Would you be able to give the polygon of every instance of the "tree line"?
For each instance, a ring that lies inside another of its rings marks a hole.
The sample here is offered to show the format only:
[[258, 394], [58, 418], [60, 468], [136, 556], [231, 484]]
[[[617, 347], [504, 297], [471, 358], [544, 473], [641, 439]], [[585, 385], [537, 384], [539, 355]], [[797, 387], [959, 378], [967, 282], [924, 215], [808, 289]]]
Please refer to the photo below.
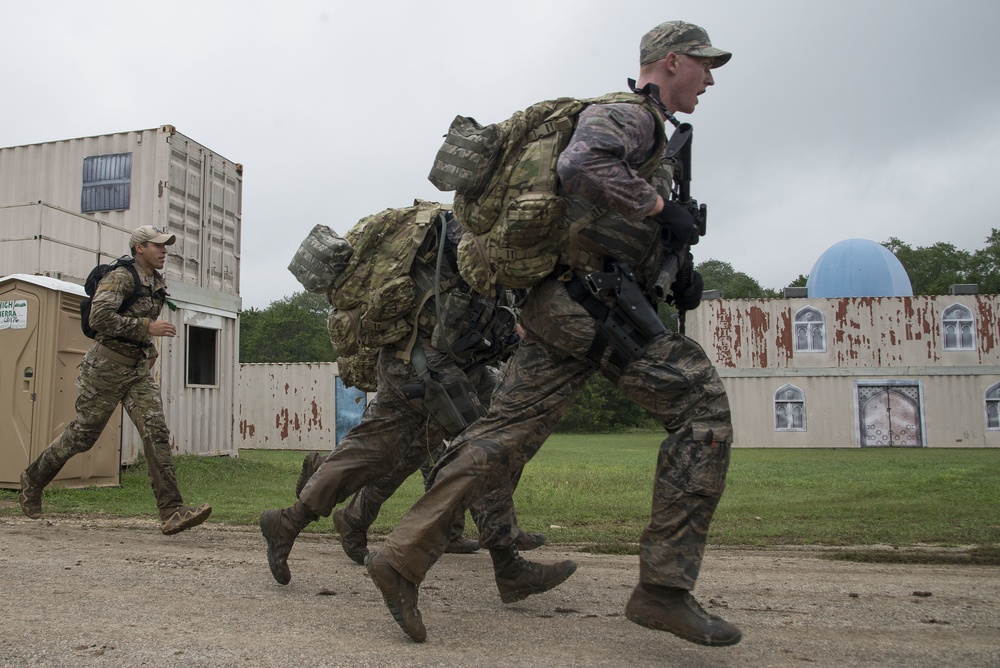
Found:
[[[316, 362], [336, 362], [337, 354], [329, 343], [326, 322], [332, 308], [323, 296], [302, 291], [275, 301], [263, 309], [249, 308], [240, 315], [240, 361], [244, 363]], [[982, 248], [971, 252], [958, 249], [952, 244], [941, 242], [925, 247], [914, 247], [894, 237], [882, 243], [900, 262], [908, 274], [915, 295], [946, 295], [953, 284], [977, 283], [982, 294], [1000, 293], [1000, 230], [993, 227]], [[622, 396], [612, 384], [598, 374], [592, 377], [560, 424], [559, 431], [595, 433], [651, 427], [647, 414]], [[708, 259], [695, 267], [703, 276], [706, 290], [719, 290], [726, 299], [780, 298], [780, 290], [762, 287], [759, 282], [723, 261]], [[675, 312], [670, 307], [661, 306], [660, 316], [668, 327], [675, 327]], [[791, 287], [804, 287], [809, 277], [801, 275], [787, 285]]]

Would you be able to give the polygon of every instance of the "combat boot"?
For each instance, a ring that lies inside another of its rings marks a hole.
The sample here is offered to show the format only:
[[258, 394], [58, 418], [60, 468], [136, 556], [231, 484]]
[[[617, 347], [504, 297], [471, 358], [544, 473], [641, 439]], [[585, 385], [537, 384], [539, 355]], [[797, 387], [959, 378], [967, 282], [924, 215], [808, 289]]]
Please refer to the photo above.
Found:
[[305, 485], [319, 467], [325, 460], [325, 456], [318, 452], [312, 452], [305, 456], [299, 476], [296, 483], [295, 490], [296, 499], [300, 496], [301, 492]]
[[292, 506], [286, 509], [274, 510], [266, 510], [260, 515], [259, 524], [268, 548], [267, 555], [269, 566], [273, 576], [278, 583], [284, 585], [290, 583], [291, 575], [287, 560], [297, 535], [311, 522], [319, 518], [310, 511], [300, 502], [297, 502]]
[[162, 520], [161, 531], [164, 535], [172, 535], [199, 525], [208, 519], [212, 511], [212, 506], [206, 503], [198, 507], [182, 506], [174, 510], [166, 519]]
[[512, 546], [506, 549], [490, 549], [490, 554], [493, 562], [496, 582], [502, 602], [511, 603], [524, 599], [531, 595], [547, 591], [557, 586], [570, 577], [577, 567], [575, 562], [567, 560], [552, 564], [541, 564], [528, 561], [520, 557], [516, 548]]
[[419, 590], [417, 586], [410, 582], [391, 566], [386, 559], [379, 554], [377, 550], [373, 550], [365, 560], [367, 570], [375, 585], [379, 589], [390, 612], [403, 631], [416, 642], [421, 643], [426, 640], [426, 630], [417, 606]]
[[348, 523], [343, 509], [337, 509], [332, 516], [335, 529], [339, 535], [342, 548], [348, 557], [357, 564], [363, 565], [368, 554], [367, 543], [367, 535], [365, 531], [355, 528]]
[[457, 554], [472, 554], [479, 550], [480, 546], [478, 540], [461, 537], [457, 537], [450, 541], [445, 550], [446, 553]]
[[42, 514], [42, 488], [35, 485], [28, 476], [27, 471], [23, 471], [20, 476], [19, 506], [25, 515], [32, 519], [39, 519]]
[[642, 626], [671, 633], [685, 640], [706, 646], [726, 646], [738, 644], [742, 637], [741, 630], [719, 617], [706, 612], [688, 590], [640, 583], [635, 588], [625, 610], [627, 619]]
[[514, 546], [520, 551], [529, 551], [538, 548], [545, 544], [546, 540], [544, 535], [540, 533], [526, 533], [522, 531], [518, 535], [514, 542]]

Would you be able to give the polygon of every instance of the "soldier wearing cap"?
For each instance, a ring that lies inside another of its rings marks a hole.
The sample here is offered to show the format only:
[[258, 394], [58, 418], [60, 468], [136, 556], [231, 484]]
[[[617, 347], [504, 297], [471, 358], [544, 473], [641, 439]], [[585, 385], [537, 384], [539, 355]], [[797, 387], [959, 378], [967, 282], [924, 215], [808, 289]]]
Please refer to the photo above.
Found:
[[25, 515], [36, 520], [41, 516], [42, 491], [55, 477], [72, 456], [90, 450], [98, 439], [115, 409], [121, 403], [141, 435], [145, 460], [161, 521], [162, 534], [172, 535], [200, 524], [208, 518], [212, 510], [209, 504], [193, 507], [184, 505], [177, 483], [159, 385], [152, 378], [150, 370], [158, 354], [151, 337], [176, 336], [175, 327], [167, 321], [158, 319], [166, 300], [166, 284], [161, 273], [169, 246], [175, 243], [175, 236], [152, 226], [143, 226], [133, 231], [129, 243], [132, 258], [106, 274], [99, 282], [94, 293], [90, 315], [90, 326], [97, 332], [94, 343], [83, 359], [77, 385], [80, 391], [76, 403], [76, 417], [53, 443], [21, 474], [19, 504]]
[[[578, 288], [588, 275], [626, 265], [646, 295], [668, 254], [683, 249], [687, 264], [693, 263], [687, 248], [695, 232], [695, 222], [688, 210], [672, 200], [674, 164], [665, 153], [667, 120], [677, 125], [673, 113], [693, 113], [699, 97], [715, 82], [711, 70], [727, 63], [732, 54], [713, 47], [704, 28], [676, 20], [654, 27], [641, 39], [639, 80], [629, 84], [638, 95], [630, 101], [591, 105], [581, 113], [572, 138], [558, 160], [558, 174], [571, 221], [587, 220], [588, 211], [600, 214], [582, 228], [589, 245], [575, 251], [571, 235], [564, 260], [569, 271], [557, 271], [533, 288], [523, 304], [520, 321], [528, 336], [508, 363], [487, 415], [464, 431], [452, 445], [452, 459], [438, 470], [434, 485], [423, 495], [367, 561], [368, 571], [401, 629], [419, 643], [427, 636], [417, 605], [419, 586], [447, 540], [446, 528], [452, 512], [501, 478], [507, 467], [521, 466], [535, 454], [590, 377], [597, 370], [662, 423], [668, 435], [661, 444], [654, 480], [651, 521], [640, 537], [640, 578], [624, 610], [629, 621], [708, 646], [736, 645], [742, 638], [739, 628], [703, 610], [692, 594], [702, 561], [709, 525], [724, 488], [733, 433], [728, 400], [719, 376], [700, 346], [680, 334], [667, 331], [654, 335], [641, 347], [628, 349], [609, 337]], [[703, 285], [696, 271], [670, 285], [677, 307], [686, 311], [698, 306]], [[616, 306], [609, 297], [599, 294], [588, 298], [608, 311]], [[640, 177], [640, 166], [654, 166], [649, 178]]]

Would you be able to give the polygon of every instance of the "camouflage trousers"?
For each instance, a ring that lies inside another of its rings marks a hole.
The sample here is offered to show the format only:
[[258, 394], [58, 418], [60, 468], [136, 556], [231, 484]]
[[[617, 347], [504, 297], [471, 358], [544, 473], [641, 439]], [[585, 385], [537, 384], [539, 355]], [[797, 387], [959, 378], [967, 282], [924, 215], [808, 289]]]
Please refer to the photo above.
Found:
[[[595, 321], [567, 294], [563, 284], [550, 279], [533, 289], [522, 308], [521, 321], [528, 336], [508, 362], [488, 414], [469, 427], [451, 445], [447, 463], [439, 467], [433, 486], [419, 499], [385, 541], [380, 553], [409, 581], [420, 584], [442, 548], [442, 532], [452, 514], [504, 476], [508, 470], [522, 467], [538, 450], [595, 370], [586, 355], [595, 334]], [[729, 403], [720, 378], [700, 346], [684, 336], [670, 333], [655, 340], [640, 358], [620, 372], [605, 361], [599, 371], [617, 381], [618, 390], [659, 419], [669, 434], [660, 447], [653, 485], [651, 521], [640, 537], [640, 583], [693, 589], [702, 561], [709, 524], [724, 488], [732, 438]]]
[[75, 404], [77, 416], [26, 471], [29, 478], [38, 487], [47, 486], [74, 455], [91, 450], [120, 402], [141, 435], [148, 474], [161, 519], [167, 519], [183, 502], [178, 488], [170, 444], [170, 434], [165, 421], [160, 388], [150, 375], [148, 361], [139, 359], [132, 367], [101, 355], [98, 343], [83, 357], [77, 382], [79, 394]]
[[[311, 512], [319, 516], [329, 516], [335, 507], [357, 492], [361, 494], [348, 508], [348, 522], [356, 528], [367, 528], [374, 520], [382, 503], [413, 473], [429, 461], [448, 457], [442, 427], [432, 416], [421, 398], [407, 398], [403, 393], [403, 386], [419, 380], [412, 366], [394, 357], [395, 347], [387, 346], [380, 351], [377, 369], [378, 392], [363, 414], [361, 422], [348, 433], [322, 463], [300, 492], [299, 499]], [[510, 546], [517, 534], [512, 497], [511, 475], [503, 483], [450, 515], [442, 528], [445, 546], [453, 535], [450, 527], [468, 508], [479, 529], [480, 541], [486, 547]], [[484, 367], [469, 378], [475, 387], [479, 401], [487, 406], [497, 382], [494, 374]], [[463, 372], [444, 356], [435, 352], [426, 341], [425, 350], [429, 366], [445, 377]]]

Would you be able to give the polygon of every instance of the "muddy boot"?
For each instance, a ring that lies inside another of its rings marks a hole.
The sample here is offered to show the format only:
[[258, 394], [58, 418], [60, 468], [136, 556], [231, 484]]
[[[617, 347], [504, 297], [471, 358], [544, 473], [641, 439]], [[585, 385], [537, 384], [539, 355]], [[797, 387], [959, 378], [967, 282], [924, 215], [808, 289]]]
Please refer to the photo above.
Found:
[[367, 535], [365, 531], [353, 527], [347, 520], [343, 509], [337, 509], [333, 514], [333, 524], [340, 537], [341, 546], [348, 557], [357, 564], [363, 565], [368, 554], [367, 543]]
[[19, 505], [24, 514], [31, 519], [37, 519], [41, 517], [42, 513], [41, 500], [42, 502], [42, 488], [34, 484], [28, 476], [27, 471], [23, 471], [20, 476], [20, 482]]
[[480, 546], [478, 540], [462, 537], [458, 537], [450, 541], [445, 550], [446, 553], [457, 554], [472, 554], [479, 550]]
[[205, 503], [198, 507], [182, 506], [176, 509], [166, 518], [162, 520], [161, 531], [164, 535], [173, 535], [201, 524], [211, 515], [212, 509], [211, 504]]
[[735, 626], [718, 617], [706, 612], [688, 590], [639, 583], [635, 588], [625, 608], [626, 617], [631, 621], [645, 627], [671, 633], [687, 641], [708, 646], [726, 646], [738, 644], [742, 637], [741, 631]]
[[291, 575], [287, 560], [297, 535], [311, 522], [319, 518], [299, 502], [295, 504], [287, 509], [273, 510], [266, 510], [260, 515], [259, 524], [268, 548], [267, 555], [269, 566], [273, 576], [278, 583], [284, 585], [290, 583]]
[[421, 643], [426, 640], [426, 630], [417, 606], [419, 589], [400, 574], [379, 554], [377, 550], [373, 550], [364, 561], [371, 578], [382, 594], [384, 601], [393, 617], [404, 632], [416, 642]]
[[299, 476], [296, 483], [295, 490], [296, 499], [298, 498], [303, 488], [307, 482], [325, 460], [325, 456], [318, 452], [312, 452], [305, 456]]
[[528, 561], [519, 556], [516, 548], [512, 546], [506, 549], [490, 549], [490, 554], [493, 561], [496, 581], [502, 602], [511, 603], [524, 599], [531, 595], [547, 591], [561, 584], [575, 571], [577, 566], [575, 562], [568, 560], [552, 564], [541, 564]]
[[535, 549], [544, 545], [546, 540], [544, 535], [540, 533], [526, 533], [522, 531], [518, 535], [514, 542], [514, 546], [520, 551], [529, 551]]

